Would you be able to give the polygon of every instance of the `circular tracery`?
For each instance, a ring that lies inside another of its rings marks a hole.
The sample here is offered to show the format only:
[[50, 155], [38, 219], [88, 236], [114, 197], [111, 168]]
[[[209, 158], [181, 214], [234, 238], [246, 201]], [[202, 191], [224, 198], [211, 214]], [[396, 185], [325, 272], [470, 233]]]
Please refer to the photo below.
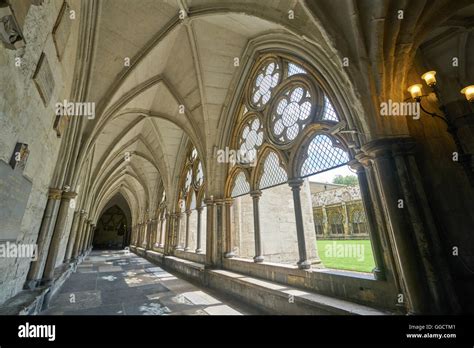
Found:
[[255, 106], [260, 108], [266, 105], [270, 99], [273, 90], [278, 84], [281, 76], [280, 65], [275, 61], [272, 60], [265, 64], [264, 64], [258, 72], [256, 77], [254, 81], [251, 97], [251, 103]]
[[310, 116], [312, 109], [311, 96], [306, 87], [300, 86], [290, 88], [283, 92], [275, 104], [276, 106], [271, 113], [271, 132], [277, 142], [281, 144], [287, 143], [295, 139], [300, 132], [311, 120]]
[[248, 121], [242, 131], [239, 141], [239, 151], [242, 158], [245, 162], [250, 162], [256, 159], [257, 150], [263, 143], [263, 129], [260, 121], [258, 117], [254, 117]]

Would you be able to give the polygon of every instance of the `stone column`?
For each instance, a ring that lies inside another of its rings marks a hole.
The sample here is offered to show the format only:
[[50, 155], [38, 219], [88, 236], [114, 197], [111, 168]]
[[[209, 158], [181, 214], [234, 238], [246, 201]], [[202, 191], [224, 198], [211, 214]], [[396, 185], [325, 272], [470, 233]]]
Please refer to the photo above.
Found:
[[89, 236], [91, 232], [92, 225], [92, 221], [91, 220], [87, 220], [84, 231], [82, 240], [81, 241], [80, 250], [80, 254], [83, 255], [86, 251], [86, 243]]
[[150, 240], [152, 236], [152, 228], [151, 230], [152, 225], [152, 221], [150, 220], [148, 220], [145, 226], [146, 226], [145, 235], [145, 239], [144, 246], [145, 250], [148, 250], [150, 245]]
[[311, 265], [307, 258], [306, 246], [304, 230], [304, 226], [302, 212], [300, 195], [301, 187], [305, 181], [301, 179], [293, 179], [288, 181], [288, 183], [292, 190], [293, 194], [293, 198], [295, 214], [296, 225], [298, 245], [299, 255], [298, 267], [301, 269], [310, 269]]
[[[401, 138], [378, 139], [362, 147], [363, 152], [371, 157], [374, 164], [375, 172], [383, 198], [383, 207], [387, 216], [388, 228], [395, 252], [394, 258], [400, 271], [407, 299], [408, 308], [411, 313], [437, 313], [450, 311], [444, 307], [456, 308], [456, 302], [455, 293], [452, 287], [449, 271], [443, 257], [443, 253], [440, 249], [438, 233], [424, 192], [421, 183], [421, 179], [414, 158], [414, 141], [409, 137]], [[437, 268], [438, 272], [433, 271]]]
[[329, 223], [328, 219], [327, 210], [325, 205], [323, 205], [322, 208], [323, 222], [322, 227], [323, 225], [323, 236], [324, 238], [328, 238], [330, 233]]
[[196, 248], [195, 252], [198, 254], [202, 253], [201, 237], [202, 229], [202, 213], [203, 207], [201, 206], [197, 208], [197, 235]]
[[159, 233], [157, 243], [158, 243], [158, 247], [162, 248], [163, 246], [163, 236], [164, 218], [162, 217], [159, 222]]
[[378, 147], [373, 149], [366, 146], [365, 150], [374, 157], [374, 164], [376, 171], [377, 179], [380, 183], [379, 187], [383, 191], [385, 213], [387, 216], [390, 224], [389, 228], [391, 233], [392, 239], [395, 244], [396, 259], [402, 276], [402, 281], [409, 301], [408, 306], [410, 311], [415, 314], [426, 313], [428, 309], [425, 299], [427, 297], [422, 282], [418, 281], [419, 273], [417, 269], [418, 262], [415, 251], [410, 239], [411, 239], [407, 223], [402, 215], [405, 211], [397, 207], [398, 202], [402, 197], [398, 191], [396, 184], [398, 180], [395, 167], [391, 155], [391, 150], [389, 146]]
[[190, 218], [192, 211], [190, 210], [188, 210], [185, 212], [186, 216], [186, 223], [185, 242], [185, 246], [184, 251], [189, 251], [191, 250], [190, 245], [190, 227], [189, 229], [190, 222]]
[[160, 230], [160, 224], [159, 217], [153, 220], [153, 227], [152, 232], [153, 238], [152, 242], [151, 249], [153, 249], [159, 246]]
[[79, 242], [78, 243], [78, 257], [82, 255], [82, 247], [84, 239], [87, 234], [88, 229], [90, 220], [89, 222], [86, 215], [83, 226]]
[[370, 192], [368, 180], [364, 166], [366, 166], [368, 171], [370, 172], [371, 163], [367, 156], [361, 154], [357, 156], [358, 161], [356, 160], [352, 161], [349, 165], [358, 172], [357, 173], [360, 190], [363, 207], [366, 214], [368, 231], [371, 242], [372, 249], [374, 257], [375, 265], [373, 272], [375, 279], [380, 280], [384, 280], [386, 279], [382, 245], [379, 231], [378, 230], [377, 222], [375, 214], [375, 207]]
[[226, 236], [225, 225], [225, 199], [214, 199], [216, 204], [214, 214], [214, 234], [215, 238], [214, 245], [214, 250], [215, 266], [221, 269], [225, 251], [225, 240]]
[[249, 192], [253, 200], [253, 206], [254, 228], [255, 254], [254, 258], [253, 258], [256, 263], [265, 261], [262, 250], [261, 231], [260, 227], [259, 206], [259, 200], [262, 194], [260, 190]]
[[95, 234], [96, 225], [94, 224], [92, 224], [91, 227], [91, 231], [89, 235], [88, 241], [86, 246], [86, 250], [88, 250], [92, 247], [94, 234]]
[[141, 244], [140, 246], [145, 249], [146, 249], [147, 245], [147, 235], [149, 228], [148, 230], [149, 225], [149, 221], [147, 220], [144, 221], [142, 228], [142, 239]]
[[142, 226], [143, 226], [142, 222], [140, 222], [137, 227], [137, 242], [136, 246], [139, 247], [141, 246], [142, 236]]
[[351, 234], [350, 231], [350, 218], [348, 208], [346, 203], [342, 201], [341, 206], [342, 204], [342, 209], [344, 221], [343, 224], [344, 232], [344, 236], [347, 240]]
[[165, 253], [168, 255], [173, 253], [177, 246], [178, 241], [177, 238], [177, 223], [179, 213], [171, 213], [167, 215], [168, 222], [166, 226], [165, 247]]
[[65, 254], [64, 263], [68, 263], [70, 261], [74, 244], [76, 237], [80, 219], [80, 214], [79, 210], [74, 212], [73, 220], [71, 228], [67, 246]]
[[183, 250], [184, 248], [182, 244], [182, 234], [186, 231], [182, 231], [182, 220], [184, 216], [184, 213], [180, 212], [176, 212], [178, 213], [175, 213], [175, 236], [174, 234], [175, 242], [175, 250]]
[[152, 220], [152, 233], [153, 237], [151, 241], [150, 249], [152, 249], [159, 244], [159, 237], [160, 239], [159, 233], [160, 223], [158, 219], [158, 218]]
[[61, 195], [62, 191], [59, 189], [50, 188], [48, 195], [48, 199], [37, 242], [37, 260], [31, 262], [30, 268], [27, 277], [25, 287], [32, 289], [39, 285], [42, 277], [48, 254], [48, 248], [50, 244], [53, 232], [53, 228], [54, 226], [52, 222], [53, 218], [57, 213], [59, 206], [59, 202], [61, 199]]
[[56, 267], [56, 263], [61, 241], [63, 238], [65, 231], [67, 219], [70, 207], [70, 203], [71, 199], [73, 199], [78, 195], [74, 192], [63, 192], [62, 194], [60, 206], [53, 235], [48, 252], [48, 256], [44, 272], [43, 277], [44, 282], [48, 283], [54, 280], [54, 271]]
[[206, 267], [211, 268], [216, 265], [216, 247], [215, 224], [215, 210], [216, 204], [212, 195], [211, 197], [206, 199], [205, 202], [207, 209], [207, 216], [206, 221], [207, 219], [206, 244]]
[[79, 255], [80, 242], [81, 242], [83, 231], [84, 233], [84, 228], [86, 223], [87, 213], [86, 211], [82, 210], [80, 214], [81, 214], [79, 223], [78, 230], [74, 244], [72, 255], [72, 259], [76, 260]]
[[225, 223], [225, 237], [226, 235], [225, 244], [226, 249], [225, 252], [224, 257], [227, 258], [231, 258], [235, 256], [235, 254], [233, 250], [234, 246], [233, 239], [233, 234], [234, 232], [232, 226], [233, 228], [232, 219], [232, 211], [233, 199], [229, 198], [224, 201], [225, 207], [225, 215], [224, 219]]
[[138, 247], [140, 246], [141, 236], [142, 227], [142, 223], [141, 222], [137, 224], [136, 229], [136, 247]]

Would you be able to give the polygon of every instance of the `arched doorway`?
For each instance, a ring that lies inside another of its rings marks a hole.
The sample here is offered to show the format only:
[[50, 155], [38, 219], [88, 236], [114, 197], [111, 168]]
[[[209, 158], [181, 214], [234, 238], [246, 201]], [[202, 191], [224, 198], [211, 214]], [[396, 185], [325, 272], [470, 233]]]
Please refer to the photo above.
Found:
[[105, 249], [109, 250], [118, 249], [122, 249], [130, 244], [131, 228], [131, 224], [130, 213], [128, 209], [123, 209], [128, 207], [121, 204], [109, 204], [99, 218], [95, 232], [93, 242], [93, 249]]

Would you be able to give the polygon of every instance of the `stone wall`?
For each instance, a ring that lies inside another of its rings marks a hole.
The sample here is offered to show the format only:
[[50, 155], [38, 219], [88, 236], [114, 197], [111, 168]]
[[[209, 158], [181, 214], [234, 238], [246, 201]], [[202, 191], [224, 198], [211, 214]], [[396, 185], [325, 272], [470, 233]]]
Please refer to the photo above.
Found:
[[[285, 184], [263, 190], [259, 203], [260, 215], [260, 222], [263, 254], [266, 261], [271, 262], [295, 264], [299, 259], [295, 214], [292, 191], [288, 185]], [[234, 228], [236, 252], [240, 257], [249, 258], [255, 257], [254, 234], [253, 203], [250, 194], [234, 199]], [[311, 200], [311, 193], [306, 179], [301, 190], [301, 197], [303, 217], [308, 258], [314, 261], [318, 259], [316, 247], [316, 241]]]
[[[26, 46], [17, 50], [8, 50], [0, 45], [0, 78], [2, 82], [0, 102], [0, 161], [8, 163], [14, 151], [16, 142], [28, 144], [30, 152], [23, 174], [32, 184], [25, 210], [19, 213], [23, 216], [16, 232], [16, 242], [24, 244], [36, 243], [47, 199], [48, 190], [56, 164], [61, 142], [53, 128], [55, 118], [54, 103], [69, 98], [76, 55], [76, 40], [72, 37], [77, 36], [79, 20], [72, 21], [72, 28], [66, 51], [60, 63], [58, 59], [52, 35], [52, 30], [63, 2], [62, 0], [45, 0], [42, 6], [30, 6], [23, 28]], [[0, 258], [0, 303], [4, 302], [22, 289], [30, 264], [30, 259], [14, 258]], [[32, 79], [42, 52], [46, 55], [54, 85], [51, 98], [45, 105]], [[70, 1], [70, 7], [76, 11], [76, 18], [79, 19], [79, 1]], [[0, 181], [2, 187], [7, 187], [11, 185], [10, 179], [2, 174]], [[4, 237], [0, 226], [0, 242]], [[14, 201], [16, 197], [10, 197]]]

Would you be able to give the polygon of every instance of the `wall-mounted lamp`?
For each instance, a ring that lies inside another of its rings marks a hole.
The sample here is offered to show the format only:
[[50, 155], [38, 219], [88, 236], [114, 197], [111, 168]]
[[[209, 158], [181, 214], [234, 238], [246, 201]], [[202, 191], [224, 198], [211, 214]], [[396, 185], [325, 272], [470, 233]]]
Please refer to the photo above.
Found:
[[411, 97], [417, 101], [420, 101], [423, 95], [422, 94], [422, 85], [420, 84], [415, 84], [413, 85], [412, 85], [407, 89], [411, 96]]
[[435, 74], [436, 76], [436, 71], [430, 71], [425, 73], [421, 76], [421, 80], [422, 78], [428, 86], [433, 87], [435, 84], [436, 86], [436, 79]]
[[474, 85], [471, 85], [466, 87], [461, 90], [461, 93], [464, 94], [467, 100], [468, 101], [472, 103], [473, 101], [474, 103]]
[[[418, 103], [422, 111], [431, 116], [442, 119], [446, 123], [448, 132], [451, 134], [457, 149], [459, 156], [459, 161], [464, 167], [470, 180], [474, 185], [474, 172], [471, 167], [472, 155], [464, 152], [461, 142], [457, 134], [456, 126], [452, 122], [448, 114], [447, 108], [442, 103], [437, 86], [436, 75], [436, 71], [428, 71], [421, 76], [421, 78], [432, 90], [435, 94], [439, 102], [439, 109], [443, 112], [444, 116], [427, 111], [422, 104], [422, 98], [428, 96], [423, 94], [421, 84], [415, 84], [409, 87], [408, 91], [413, 99]], [[474, 103], [474, 84], [461, 89], [461, 93], [465, 95], [467, 102]]]

